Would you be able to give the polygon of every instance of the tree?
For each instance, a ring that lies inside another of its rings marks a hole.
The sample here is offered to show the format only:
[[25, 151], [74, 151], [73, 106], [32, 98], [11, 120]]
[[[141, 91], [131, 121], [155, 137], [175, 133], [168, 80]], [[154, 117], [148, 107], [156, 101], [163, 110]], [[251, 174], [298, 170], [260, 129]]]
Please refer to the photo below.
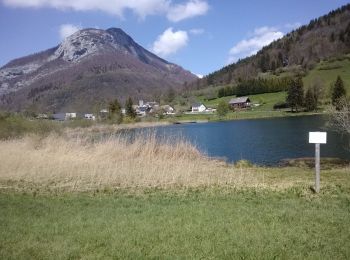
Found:
[[304, 91], [303, 90], [303, 83], [301, 77], [298, 77], [298, 78], [292, 81], [291, 84], [288, 89], [287, 94], [286, 102], [288, 103], [292, 110], [293, 113], [294, 109], [298, 112], [298, 107], [302, 106], [303, 104]]
[[304, 104], [307, 111], [313, 111], [317, 109], [317, 100], [315, 94], [313, 90], [309, 88], [306, 93], [304, 101]]
[[171, 87], [170, 87], [167, 92], [166, 97], [166, 101], [170, 103], [174, 101], [176, 95], [175, 90]]
[[[330, 107], [328, 111], [330, 116], [330, 122], [329, 122], [332, 127], [332, 129], [342, 133], [347, 133], [350, 137], [350, 101], [345, 99], [346, 98], [341, 98], [338, 103], [339, 107], [337, 110], [334, 106]], [[350, 142], [349, 144], [349, 149], [350, 147]]]
[[316, 100], [316, 106], [321, 99], [324, 97], [325, 87], [323, 83], [323, 82], [320, 77], [316, 77], [313, 82], [312, 86], [312, 90], [315, 98]]
[[217, 113], [219, 117], [223, 117], [224, 116], [228, 113], [229, 109], [229, 107], [227, 103], [223, 100], [221, 100], [218, 105], [217, 109]]
[[113, 114], [117, 112], [121, 111], [121, 106], [118, 100], [118, 99], [113, 100], [115, 101], [110, 102], [108, 107], [109, 111], [109, 113]]
[[118, 124], [122, 122], [123, 118], [123, 116], [121, 110], [121, 106], [118, 100], [119, 99], [115, 99], [115, 100], [109, 103], [108, 109], [109, 111], [109, 116], [108, 114], [109, 119], [117, 122]]
[[133, 102], [131, 97], [130, 97], [126, 100], [125, 107], [125, 112], [127, 116], [131, 118], [135, 118], [136, 117], [136, 113], [133, 107]]
[[338, 76], [333, 88], [332, 95], [332, 105], [335, 106], [336, 110], [340, 110], [342, 108], [340, 102], [341, 99], [346, 97], [346, 92], [343, 81], [342, 80], [340, 76]]

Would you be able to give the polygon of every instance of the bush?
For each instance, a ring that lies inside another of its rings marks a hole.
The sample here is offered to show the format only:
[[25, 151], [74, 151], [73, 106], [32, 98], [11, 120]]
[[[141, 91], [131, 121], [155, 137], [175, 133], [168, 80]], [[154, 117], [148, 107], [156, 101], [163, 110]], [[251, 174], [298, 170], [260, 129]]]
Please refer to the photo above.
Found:
[[289, 107], [288, 103], [284, 102], [279, 102], [273, 105], [273, 109], [282, 109], [289, 108]]
[[253, 164], [248, 160], [240, 159], [242, 160], [237, 161], [234, 165], [237, 167], [248, 168], [253, 166]]
[[23, 136], [26, 134], [32, 133], [36, 134], [40, 136], [45, 136], [54, 131], [58, 133], [62, 130], [62, 126], [55, 122], [47, 120], [30, 120], [20, 115], [16, 114], [4, 113], [0, 113], [0, 139], [9, 139]]

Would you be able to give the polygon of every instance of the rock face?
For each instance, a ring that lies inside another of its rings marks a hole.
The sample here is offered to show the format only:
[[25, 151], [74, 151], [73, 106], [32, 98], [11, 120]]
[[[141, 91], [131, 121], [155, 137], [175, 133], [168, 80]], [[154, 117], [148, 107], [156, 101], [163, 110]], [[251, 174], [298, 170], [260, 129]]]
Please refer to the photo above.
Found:
[[36, 54], [13, 60], [0, 69], [0, 108], [7, 110], [18, 111], [25, 109], [32, 109], [36, 111], [49, 112], [64, 110], [74, 110], [78, 112], [82, 112], [103, 106], [109, 101], [115, 98], [123, 100], [130, 95], [135, 101], [140, 98], [151, 99], [170, 88], [179, 88], [186, 82], [190, 82], [196, 79], [195, 75], [175, 64], [170, 63], [148, 51], [138, 44], [120, 28], [111, 28], [106, 30], [94, 29], [84, 29], [68, 37], [58, 46]]

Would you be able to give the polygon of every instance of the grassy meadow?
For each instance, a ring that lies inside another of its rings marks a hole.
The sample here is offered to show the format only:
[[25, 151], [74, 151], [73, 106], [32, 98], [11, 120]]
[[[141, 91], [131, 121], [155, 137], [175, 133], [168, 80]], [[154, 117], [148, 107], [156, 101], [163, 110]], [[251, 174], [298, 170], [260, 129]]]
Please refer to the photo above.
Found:
[[[316, 114], [323, 113], [323, 107], [319, 107], [319, 110], [315, 112], [307, 112], [291, 113], [289, 109], [282, 109], [274, 110], [273, 107], [276, 103], [285, 102], [286, 97], [287, 93], [284, 91], [280, 92], [259, 94], [253, 95], [249, 95], [250, 100], [253, 104], [257, 104], [258, 106], [253, 105], [251, 109], [236, 111], [230, 111], [224, 116], [219, 116], [215, 113], [184, 114], [179, 115], [175, 116], [169, 116], [163, 119], [163, 121], [175, 122], [188, 121], [216, 121], [229, 120], [252, 119], [263, 118], [297, 116], [312, 115]], [[207, 101], [205, 100], [204, 96], [199, 96], [198, 99], [204, 104], [208, 107], [215, 108], [218, 106], [219, 102], [223, 100], [229, 102], [230, 99], [235, 98], [235, 96], [228, 96], [214, 99]]]
[[331, 91], [331, 86], [336, 80], [339, 75], [344, 82], [345, 87], [349, 97], [350, 93], [350, 55], [348, 55], [343, 57], [326, 61], [323, 61], [318, 64], [311, 70], [309, 72], [303, 79], [303, 81], [306, 87], [312, 86], [316, 82], [321, 82], [324, 86], [326, 95], [330, 95]]
[[251, 190], [237, 191], [230, 189], [213, 189], [174, 191], [151, 191], [140, 194], [131, 194], [120, 192], [105, 194], [75, 194], [41, 195], [5, 193], [0, 194], [0, 204], [2, 211], [0, 215], [0, 255], [2, 259], [150, 259], [156, 258], [179, 259], [348, 259], [350, 255], [350, 242], [349, 195], [339, 190], [328, 191], [318, 196], [307, 193], [303, 195], [303, 190], [289, 190], [277, 192], [268, 190]]

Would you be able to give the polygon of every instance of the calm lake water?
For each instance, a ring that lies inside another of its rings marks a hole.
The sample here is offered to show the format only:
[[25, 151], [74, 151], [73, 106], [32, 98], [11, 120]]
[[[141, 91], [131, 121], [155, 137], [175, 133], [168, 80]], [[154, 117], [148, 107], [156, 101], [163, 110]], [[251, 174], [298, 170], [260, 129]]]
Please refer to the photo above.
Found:
[[[349, 145], [349, 137], [343, 136], [326, 128], [326, 118], [319, 116], [304, 116], [302, 117], [295, 117], [233, 121], [174, 125], [155, 128], [156, 134], [158, 138], [169, 137], [182, 137], [191, 142], [204, 153], [212, 157], [218, 157], [226, 159], [229, 162], [234, 162], [241, 159], [245, 159], [259, 165], [276, 165], [283, 159], [289, 158], [310, 157], [314, 157], [315, 144], [308, 144], [308, 133], [311, 131], [327, 131], [327, 144], [321, 145], [321, 157], [336, 157], [346, 159], [350, 159], [350, 151], [345, 147]], [[139, 130], [136, 131], [150, 131], [148, 130]]]

